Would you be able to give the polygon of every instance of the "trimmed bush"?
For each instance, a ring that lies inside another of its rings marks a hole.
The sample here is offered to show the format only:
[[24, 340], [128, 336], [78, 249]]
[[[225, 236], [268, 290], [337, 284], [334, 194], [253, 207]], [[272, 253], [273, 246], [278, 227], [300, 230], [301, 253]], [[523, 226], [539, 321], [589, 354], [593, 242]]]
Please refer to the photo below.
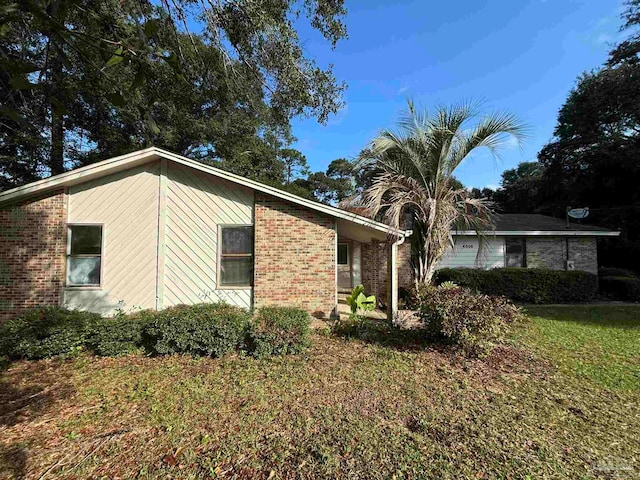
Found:
[[246, 331], [251, 321], [251, 316], [246, 310], [223, 303], [204, 304], [190, 306], [184, 305], [168, 308], [156, 313], [145, 328], [143, 341], [145, 345], [152, 353], [160, 354], [186, 353], [196, 356], [207, 356], [218, 357], [231, 352], [240, 347], [243, 343]]
[[414, 301], [417, 306], [419, 316], [424, 328], [430, 336], [441, 339], [460, 348], [467, 356], [482, 356], [488, 354], [497, 342], [502, 340], [508, 325], [522, 317], [519, 309], [503, 297], [475, 294], [465, 288], [445, 288], [423, 285], [414, 292]]
[[103, 356], [118, 356], [128, 354], [136, 351], [142, 347], [143, 333], [145, 327], [149, 324], [156, 312], [152, 311], [142, 311], [126, 315], [124, 314], [119, 314], [112, 318], [105, 318], [94, 324], [92, 331], [88, 337], [87, 346], [97, 354]]
[[41, 359], [63, 354], [70, 354], [84, 347], [88, 338], [93, 330], [95, 324], [101, 321], [100, 315], [94, 313], [55, 307], [47, 307], [28, 311], [16, 318], [0, 324], [0, 355], [5, 355], [13, 359], [25, 358], [30, 359]]
[[270, 355], [279, 355], [299, 353], [309, 346], [310, 340], [310, 316], [306, 311], [292, 307], [263, 307], [258, 310], [252, 327], [248, 336], [248, 344], [249, 350], [255, 357], [262, 357]]
[[582, 271], [570, 271], [539, 269], [513, 268], [499, 268], [488, 270], [466, 269], [462, 268], [448, 269], [437, 270], [435, 280], [438, 285], [448, 280], [468, 289], [489, 295], [498, 295], [505, 296], [514, 301], [537, 304], [582, 302], [591, 301], [597, 293], [598, 287], [598, 280], [597, 275]]
[[638, 278], [634, 271], [626, 269], [614, 267], [600, 267], [598, 270], [598, 275], [601, 277], [619, 277]]
[[634, 277], [622, 276], [605, 276], [600, 278], [600, 288], [602, 292], [611, 296], [616, 299], [627, 301], [636, 302], [640, 302], [640, 279]]

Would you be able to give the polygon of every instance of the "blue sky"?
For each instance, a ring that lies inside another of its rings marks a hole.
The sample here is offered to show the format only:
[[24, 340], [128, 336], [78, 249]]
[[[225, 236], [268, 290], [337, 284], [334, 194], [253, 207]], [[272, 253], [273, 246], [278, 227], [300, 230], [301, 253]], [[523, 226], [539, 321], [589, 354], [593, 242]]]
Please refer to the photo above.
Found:
[[523, 161], [534, 160], [538, 151], [551, 138], [558, 111], [579, 74], [603, 64], [612, 43], [622, 38], [619, 31], [622, 0], [517, 0], [503, 1], [459, 0], [451, 3], [425, 0], [412, 1], [346, 0], [349, 39], [342, 41], [333, 52], [317, 33], [308, 28], [301, 28], [300, 35], [305, 50], [323, 66], [333, 62], [337, 79], [346, 81], [345, 108], [322, 126], [313, 119], [293, 121], [293, 133], [299, 140], [294, 146], [306, 155], [312, 170], [324, 170], [333, 159], [341, 157], [353, 158], [381, 128], [392, 127], [410, 97], [423, 107], [453, 103], [463, 99], [485, 100], [485, 109], [508, 110], [516, 114], [530, 126], [531, 132], [522, 151], [514, 145], [503, 152], [501, 161], [496, 162], [487, 151], [481, 151], [460, 166], [456, 175], [466, 186], [498, 186], [501, 172]]

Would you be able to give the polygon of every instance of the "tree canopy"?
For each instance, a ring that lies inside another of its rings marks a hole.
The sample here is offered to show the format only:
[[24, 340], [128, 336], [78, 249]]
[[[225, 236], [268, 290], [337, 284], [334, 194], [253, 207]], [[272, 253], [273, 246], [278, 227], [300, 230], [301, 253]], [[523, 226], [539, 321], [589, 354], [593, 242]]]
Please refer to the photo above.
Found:
[[333, 46], [347, 35], [342, 19], [345, 13], [342, 0], [313, 0], [266, 2], [216, 0], [201, 2], [186, 0], [159, 1], [106, 0], [97, 3], [84, 0], [61, 0], [54, 2], [26, 0], [19, 5], [5, 0], [0, 3], [0, 188], [5, 188], [103, 158], [153, 144], [209, 162], [221, 162], [223, 167], [257, 179], [284, 182], [284, 160], [298, 154], [280, 151], [292, 142], [289, 120], [296, 115], [311, 116], [323, 122], [341, 107], [344, 85], [335, 79], [331, 65], [320, 67], [304, 52], [295, 25], [303, 17]]

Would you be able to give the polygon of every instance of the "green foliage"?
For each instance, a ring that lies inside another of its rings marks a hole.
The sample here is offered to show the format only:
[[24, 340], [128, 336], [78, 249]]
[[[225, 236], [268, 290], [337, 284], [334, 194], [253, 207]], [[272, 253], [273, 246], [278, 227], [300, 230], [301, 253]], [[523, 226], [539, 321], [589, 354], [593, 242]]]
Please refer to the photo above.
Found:
[[[192, 2], [188, 0], [169, 2], [103, 0], [98, 2], [57, 1], [53, 3], [25, 1], [17, 8], [3, 11], [0, 31], [4, 53], [0, 61], [0, 136], [3, 140], [0, 167], [0, 189], [37, 178], [49, 172], [60, 173], [79, 163], [86, 163], [153, 144], [183, 153], [192, 153], [210, 160], [226, 159], [223, 166], [239, 173], [245, 165], [244, 175], [283, 181], [282, 163], [277, 157], [281, 144], [291, 144], [290, 121], [294, 116], [313, 116], [323, 123], [341, 108], [344, 85], [336, 80], [331, 67], [321, 68], [303, 49], [296, 29], [304, 18], [333, 47], [347, 35], [343, 19], [346, 12], [342, 0], [262, 2]], [[198, 32], [189, 31], [189, 25], [198, 25]]]
[[156, 313], [153, 311], [144, 311], [131, 314], [118, 314], [112, 318], [104, 318], [94, 323], [87, 341], [87, 347], [98, 355], [105, 356], [118, 356], [123, 355], [137, 351], [142, 347], [143, 339], [143, 332], [145, 328]]
[[496, 344], [502, 341], [507, 330], [508, 325], [522, 317], [518, 308], [513, 305], [503, 297], [475, 294], [464, 288], [442, 288], [423, 284], [418, 287], [414, 294], [419, 316], [424, 328], [431, 336], [443, 339], [447, 342], [457, 346], [468, 356], [482, 356], [488, 354]]
[[386, 130], [377, 135], [359, 157], [364, 169], [380, 172], [361, 196], [360, 204], [372, 214], [395, 228], [404, 229], [409, 215], [412, 221], [412, 262], [415, 280], [424, 283], [430, 282], [438, 262], [446, 252], [453, 228], [468, 230], [487, 230], [491, 228], [491, 205], [483, 199], [473, 198], [465, 188], [455, 188], [460, 185], [454, 175], [456, 170], [477, 148], [487, 147], [496, 154], [510, 136], [519, 142], [525, 135], [527, 127], [513, 115], [501, 112], [479, 116], [477, 104], [463, 102], [449, 107], [439, 106], [432, 111], [420, 112], [410, 100], [407, 112], [399, 122], [399, 130]]
[[153, 354], [163, 354], [184, 353], [196, 356], [206, 356], [219, 357], [231, 352], [240, 347], [243, 343], [246, 331], [251, 321], [251, 316], [246, 310], [223, 303], [204, 303], [190, 306], [182, 305], [171, 307], [156, 313], [149, 322], [144, 331], [144, 344]]
[[23, 358], [30, 359], [40, 359], [65, 354], [73, 353], [83, 348], [96, 323], [101, 320], [100, 315], [93, 313], [54, 307], [46, 307], [28, 311], [16, 318], [0, 324], [0, 356], [5, 355], [10, 358], [15, 359]]
[[310, 343], [310, 317], [308, 313], [298, 308], [292, 307], [282, 307], [272, 306], [260, 308], [255, 316], [254, 323], [249, 331], [247, 345], [251, 354], [259, 358], [271, 355], [282, 355], [299, 353], [308, 347]]
[[627, 269], [615, 267], [599, 267], [598, 272], [599, 277], [615, 276], [624, 277], [637, 278], [637, 275], [632, 271]]
[[363, 292], [365, 291], [364, 286], [361, 284], [353, 288], [351, 295], [347, 296], [346, 301], [350, 308], [352, 314], [356, 314], [362, 312], [371, 311], [375, 309], [376, 301], [376, 297], [373, 295], [368, 296]]
[[602, 292], [611, 296], [616, 299], [621, 300], [635, 302], [640, 302], [640, 279], [636, 277], [622, 276], [604, 276], [599, 279], [600, 288]]
[[507, 268], [499, 268], [488, 270], [458, 268], [454, 269], [445, 268], [437, 271], [435, 280], [437, 284], [447, 281], [452, 281], [463, 287], [490, 295], [503, 295], [514, 301], [539, 304], [550, 303], [580, 302], [591, 301], [597, 293], [598, 280], [596, 275], [581, 271], [564, 271], [541, 269]]

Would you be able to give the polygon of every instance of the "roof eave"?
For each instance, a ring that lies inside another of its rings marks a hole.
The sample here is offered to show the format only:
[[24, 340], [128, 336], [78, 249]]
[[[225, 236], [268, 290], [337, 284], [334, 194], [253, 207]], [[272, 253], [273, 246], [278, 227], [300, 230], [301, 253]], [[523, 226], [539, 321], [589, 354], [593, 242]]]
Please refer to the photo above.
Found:
[[326, 214], [330, 216], [346, 220], [398, 237], [408, 237], [412, 232], [394, 228], [382, 223], [360, 215], [306, 199], [278, 189], [211, 166], [203, 164], [180, 155], [154, 147], [149, 148], [106, 160], [58, 175], [54, 176], [0, 193], [0, 205], [12, 203], [34, 195], [84, 182], [150, 161], [155, 158], [164, 158], [189, 167], [276, 197]]
[[[500, 236], [605, 236], [616, 237], [620, 235], [620, 231], [592, 230], [549, 230], [527, 231], [508, 231], [505, 230], [501, 231], [486, 231], [485, 234]], [[473, 236], [478, 234], [478, 232], [471, 230], [458, 231], [454, 230], [451, 235], [466, 236]]]

